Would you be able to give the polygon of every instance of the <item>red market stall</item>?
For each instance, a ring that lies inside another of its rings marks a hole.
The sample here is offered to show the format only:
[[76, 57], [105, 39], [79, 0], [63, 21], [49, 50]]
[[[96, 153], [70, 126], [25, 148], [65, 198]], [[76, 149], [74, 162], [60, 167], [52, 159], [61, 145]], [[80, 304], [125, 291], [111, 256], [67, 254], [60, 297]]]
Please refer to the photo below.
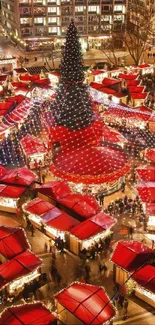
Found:
[[144, 181], [155, 182], [155, 166], [151, 165], [144, 165], [140, 166], [136, 169], [137, 179]]
[[153, 148], [147, 148], [144, 153], [144, 157], [147, 161], [151, 163], [155, 163], [155, 149]]
[[115, 275], [115, 280], [119, 285], [123, 285], [127, 279], [128, 277], [128, 273], [131, 273], [142, 266], [143, 266], [143, 264], [148, 262], [152, 259], [153, 255], [153, 250], [152, 250], [138, 241], [119, 241], [112, 256], [112, 261], [115, 265], [116, 266]]
[[24, 205], [24, 210], [29, 213], [35, 214], [40, 216], [41, 215], [45, 213], [46, 212], [47, 212], [53, 208], [53, 205], [50, 203], [42, 199], [38, 198], [35, 199], [29, 202]]
[[137, 187], [138, 195], [139, 195], [142, 202], [147, 203], [155, 203], [155, 182], [148, 182], [150, 181], [146, 182], [144, 181], [139, 183], [138, 182], [136, 189]]
[[131, 98], [131, 105], [134, 107], [136, 107], [144, 104], [145, 100], [147, 99], [148, 93], [144, 92], [130, 92]]
[[62, 290], [62, 291], [55, 295], [55, 299], [57, 307], [58, 318], [65, 324], [72, 324], [77, 325], [88, 324], [88, 325], [92, 324], [96, 325], [105, 324], [110, 325], [110, 322], [116, 314], [115, 308], [114, 308], [104, 290], [100, 287], [76, 282], [72, 284], [68, 287]]
[[6, 309], [4, 311], [1, 315], [0, 320], [0, 325], [30, 325], [34, 324], [41, 325], [56, 325], [57, 323], [57, 317], [53, 314], [40, 302], [35, 302], [37, 303], [30, 304], [16, 305], [18, 306], [9, 307]]
[[3, 211], [12, 213], [16, 213], [18, 208], [21, 207], [22, 204], [24, 200], [24, 195], [26, 191], [26, 187], [24, 187], [20, 186], [20, 187], [8, 185], [0, 184], [0, 211]]
[[24, 252], [7, 261], [0, 265], [0, 289], [1, 289], [7, 286], [7, 290], [10, 294], [14, 292], [17, 287], [20, 292], [23, 288], [24, 283], [30, 282], [34, 279], [39, 276], [39, 274], [37, 270], [40, 265], [41, 265], [42, 261], [34, 254], [28, 250]]
[[112, 216], [106, 215], [102, 212], [101, 212], [96, 215], [80, 223], [70, 230], [70, 250], [75, 254], [79, 255], [83, 248], [87, 249], [96, 242], [98, 242], [100, 239], [103, 240], [107, 237], [111, 236], [112, 232], [112, 227], [115, 225], [116, 221]]
[[36, 190], [38, 192], [38, 196], [43, 199], [47, 200], [49, 199], [54, 205], [55, 201], [59, 198], [62, 198], [69, 194], [72, 194], [71, 190], [69, 186], [66, 182], [62, 181], [50, 181], [42, 185], [37, 187]]
[[103, 136], [102, 140], [109, 143], [117, 144], [121, 146], [123, 149], [124, 145], [128, 142], [127, 141], [123, 135], [118, 131], [115, 129], [106, 125], [104, 125], [103, 128]]
[[155, 308], [155, 267], [151, 265], [145, 265], [145, 266], [138, 270], [132, 275], [132, 279], [135, 281], [136, 285], [135, 290], [134, 290], [136, 296], [150, 305]]
[[109, 77], [108, 76], [108, 72], [103, 70], [96, 70], [92, 71], [89, 75], [88, 79], [88, 83], [95, 82], [102, 82], [103, 78]]
[[138, 74], [133, 74], [131, 73], [127, 74], [123, 73], [120, 73], [119, 76], [120, 79], [125, 79], [123, 80], [129, 81], [138, 79]]
[[39, 163], [40, 160], [43, 168], [45, 165], [45, 158], [47, 154], [48, 150], [47, 149], [41, 140], [36, 137], [32, 136], [33, 135], [28, 134], [20, 141], [27, 164], [30, 166], [30, 170], [31, 169], [35, 168], [35, 162]]
[[0, 226], [0, 261], [3, 262], [5, 258], [6, 259], [10, 259], [20, 254], [29, 248], [29, 246], [24, 230], [21, 228], [16, 228], [10, 227]]
[[36, 175], [25, 166], [25, 167], [20, 168], [13, 170], [8, 171], [1, 179], [1, 183], [6, 184], [8, 184], [18, 186], [23, 186], [28, 187], [35, 181]]

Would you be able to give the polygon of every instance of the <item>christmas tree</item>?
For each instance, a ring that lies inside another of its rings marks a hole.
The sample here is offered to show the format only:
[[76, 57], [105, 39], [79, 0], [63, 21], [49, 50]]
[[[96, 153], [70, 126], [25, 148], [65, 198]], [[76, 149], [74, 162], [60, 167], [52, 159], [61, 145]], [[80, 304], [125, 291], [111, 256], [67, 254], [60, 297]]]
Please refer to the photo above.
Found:
[[78, 33], [73, 20], [72, 20], [68, 28], [65, 46], [64, 45], [63, 54], [60, 70], [61, 76], [56, 96], [54, 103], [52, 107], [54, 115], [55, 124], [58, 125], [64, 126], [70, 129], [75, 130], [81, 129], [86, 127], [91, 124], [93, 120], [93, 116], [92, 105], [89, 94], [87, 85], [84, 82], [83, 60], [82, 56], [81, 45], [79, 40]]

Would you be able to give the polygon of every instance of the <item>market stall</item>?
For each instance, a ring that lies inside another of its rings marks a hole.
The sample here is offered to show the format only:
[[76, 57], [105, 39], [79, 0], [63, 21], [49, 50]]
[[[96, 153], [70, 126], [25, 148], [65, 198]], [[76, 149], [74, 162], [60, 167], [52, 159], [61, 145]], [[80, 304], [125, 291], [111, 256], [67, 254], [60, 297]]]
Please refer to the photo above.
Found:
[[47, 212], [53, 208], [53, 205], [50, 203], [42, 199], [38, 198], [35, 199], [31, 201], [30, 201], [23, 206], [23, 209], [27, 212], [33, 214], [35, 214], [39, 216], [45, 213], [46, 212]]
[[146, 150], [145, 148], [144, 154], [144, 158], [150, 163], [151, 163], [155, 164], [155, 148], [147, 148]]
[[138, 180], [147, 181], [151, 182], [155, 182], [155, 166], [153, 165], [141, 165], [143, 166], [139, 166], [136, 170], [137, 181]]
[[116, 91], [107, 87], [107, 88], [102, 85], [102, 87], [97, 87], [99, 86], [94, 83], [90, 84], [90, 93], [94, 101], [100, 103], [100, 104], [104, 104], [105, 106], [109, 106], [112, 102], [116, 104], [127, 104], [128, 99], [128, 95], [126, 95], [120, 92], [116, 92]]
[[[131, 98], [131, 103], [132, 107], [136, 107], [145, 104], [143, 103], [147, 100], [148, 94], [149, 93], [144, 92], [130, 92]], [[136, 88], [140, 88], [142, 87], [138, 87]]]
[[91, 72], [88, 77], [88, 83], [90, 84], [91, 82], [95, 82], [99, 83], [103, 81], [102, 80], [107, 77], [108, 77], [108, 72], [103, 70], [95, 70]]
[[14, 325], [12, 324], [20, 325], [37, 324], [52, 325], [56, 325], [57, 323], [57, 317], [53, 314], [40, 302], [36, 302], [36, 303], [23, 304], [9, 307], [5, 309], [1, 315], [0, 320], [0, 324], [3, 325]]
[[151, 265], [145, 265], [134, 273], [132, 277], [132, 278], [135, 282], [136, 283], [134, 293], [135, 291], [135, 296], [146, 302], [148, 304], [155, 308], [155, 267]]
[[20, 141], [26, 161], [30, 168], [31, 169], [35, 168], [35, 162], [39, 163], [40, 161], [41, 163], [43, 168], [45, 165], [45, 158], [48, 152], [48, 151], [44, 144], [40, 139], [29, 134], [28, 134]]
[[83, 249], [87, 249], [95, 245], [96, 242], [103, 241], [108, 237], [112, 236], [112, 229], [116, 222], [116, 220], [112, 217], [108, 215], [106, 215], [102, 212], [101, 212], [96, 215], [80, 223], [74, 227], [70, 230], [70, 249], [74, 254], [79, 255]]
[[0, 265], [0, 289], [6, 287], [7, 292], [11, 294], [18, 288], [18, 292], [22, 291], [25, 283], [28, 283], [36, 278], [38, 278], [40, 274], [38, 272], [38, 267], [41, 265], [42, 261], [34, 254], [28, 250], [27, 250]]
[[138, 183], [136, 189], [137, 187], [137, 191], [139, 196], [141, 200], [144, 204], [147, 203], [155, 203], [155, 182], [147, 181], [149, 182], [145, 181], [143, 181]]
[[0, 182], [4, 184], [8, 184], [18, 186], [23, 186], [27, 187], [31, 186], [34, 182], [36, 178], [36, 175], [25, 166], [25, 167], [14, 169], [16, 170], [8, 170], [7, 174], [6, 174], [2, 177]]
[[154, 68], [153, 64], [141, 63], [143, 64], [138, 65], [136, 69], [134, 70], [138, 70], [138, 71], [141, 75], [152, 74], [153, 74], [154, 70]]
[[8, 260], [22, 253], [26, 250], [29, 249], [29, 246], [24, 230], [21, 228], [10, 227], [0, 226], [0, 261], [3, 263], [6, 259]]
[[0, 211], [8, 212], [12, 213], [16, 213], [18, 208], [20, 208], [24, 202], [24, 196], [26, 191], [26, 187], [21, 187], [23, 186], [18, 187], [16, 186], [6, 185], [0, 184]]
[[105, 324], [110, 325], [110, 322], [116, 314], [116, 310], [111, 303], [109, 298], [106, 294], [103, 288], [96, 286], [75, 282], [55, 295], [55, 299], [57, 308], [58, 318], [65, 324], [69, 325], [96, 324]]
[[140, 268], [145, 262], [145, 264], [151, 260], [153, 256], [153, 250], [152, 250], [138, 241], [131, 241], [127, 240], [129, 241], [119, 241], [116, 247], [112, 256], [112, 261], [115, 265], [115, 280], [119, 285], [123, 285], [128, 278], [130, 273], [131, 273]]

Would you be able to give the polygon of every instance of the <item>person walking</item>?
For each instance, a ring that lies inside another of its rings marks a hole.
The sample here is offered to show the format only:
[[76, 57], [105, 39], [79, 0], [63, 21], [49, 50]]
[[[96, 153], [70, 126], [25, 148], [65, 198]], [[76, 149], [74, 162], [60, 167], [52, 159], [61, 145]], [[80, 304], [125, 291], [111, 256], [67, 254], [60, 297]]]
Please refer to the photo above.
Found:
[[123, 320], [126, 320], [128, 317], [128, 304], [129, 306], [128, 300], [129, 299], [125, 298], [123, 304], [123, 311], [124, 317], [123, 315]]
[[128, 232], [128, 237], [129, 239], [133, 239], [133, 235], [134, 231], [133, 227], [129, 227]]
[[99, 198], [100, 202], [100, 205], [104, 205], [104, 194], [102, 194], [104, 193], [100, 194]]

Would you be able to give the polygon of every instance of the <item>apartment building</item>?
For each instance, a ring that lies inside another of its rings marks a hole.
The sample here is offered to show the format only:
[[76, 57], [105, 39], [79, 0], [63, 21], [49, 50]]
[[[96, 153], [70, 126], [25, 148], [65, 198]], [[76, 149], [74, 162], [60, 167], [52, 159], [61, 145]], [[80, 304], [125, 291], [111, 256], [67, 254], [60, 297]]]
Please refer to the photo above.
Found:
[[117, 23], [117, 26], [125, 21], [126, 8], [127, 4], [127, 0], [2, 0], [2, 22], [3, 26], [10, 36], [18, 41], [21, 45], [26, 47], [29, 50], [35, 50], [39, 47], [47, 44], [52, 41], [55, 47], [60, 46], [63, 42], [64, 37], [66, 33], [67, 27], [73, 17], [75, 21], [81, 38], [82, 45], [85, 49], [88, 45], [91, 47], [99, 47], [101, 43], [101, 40], [109, 36], [112, 26]]

